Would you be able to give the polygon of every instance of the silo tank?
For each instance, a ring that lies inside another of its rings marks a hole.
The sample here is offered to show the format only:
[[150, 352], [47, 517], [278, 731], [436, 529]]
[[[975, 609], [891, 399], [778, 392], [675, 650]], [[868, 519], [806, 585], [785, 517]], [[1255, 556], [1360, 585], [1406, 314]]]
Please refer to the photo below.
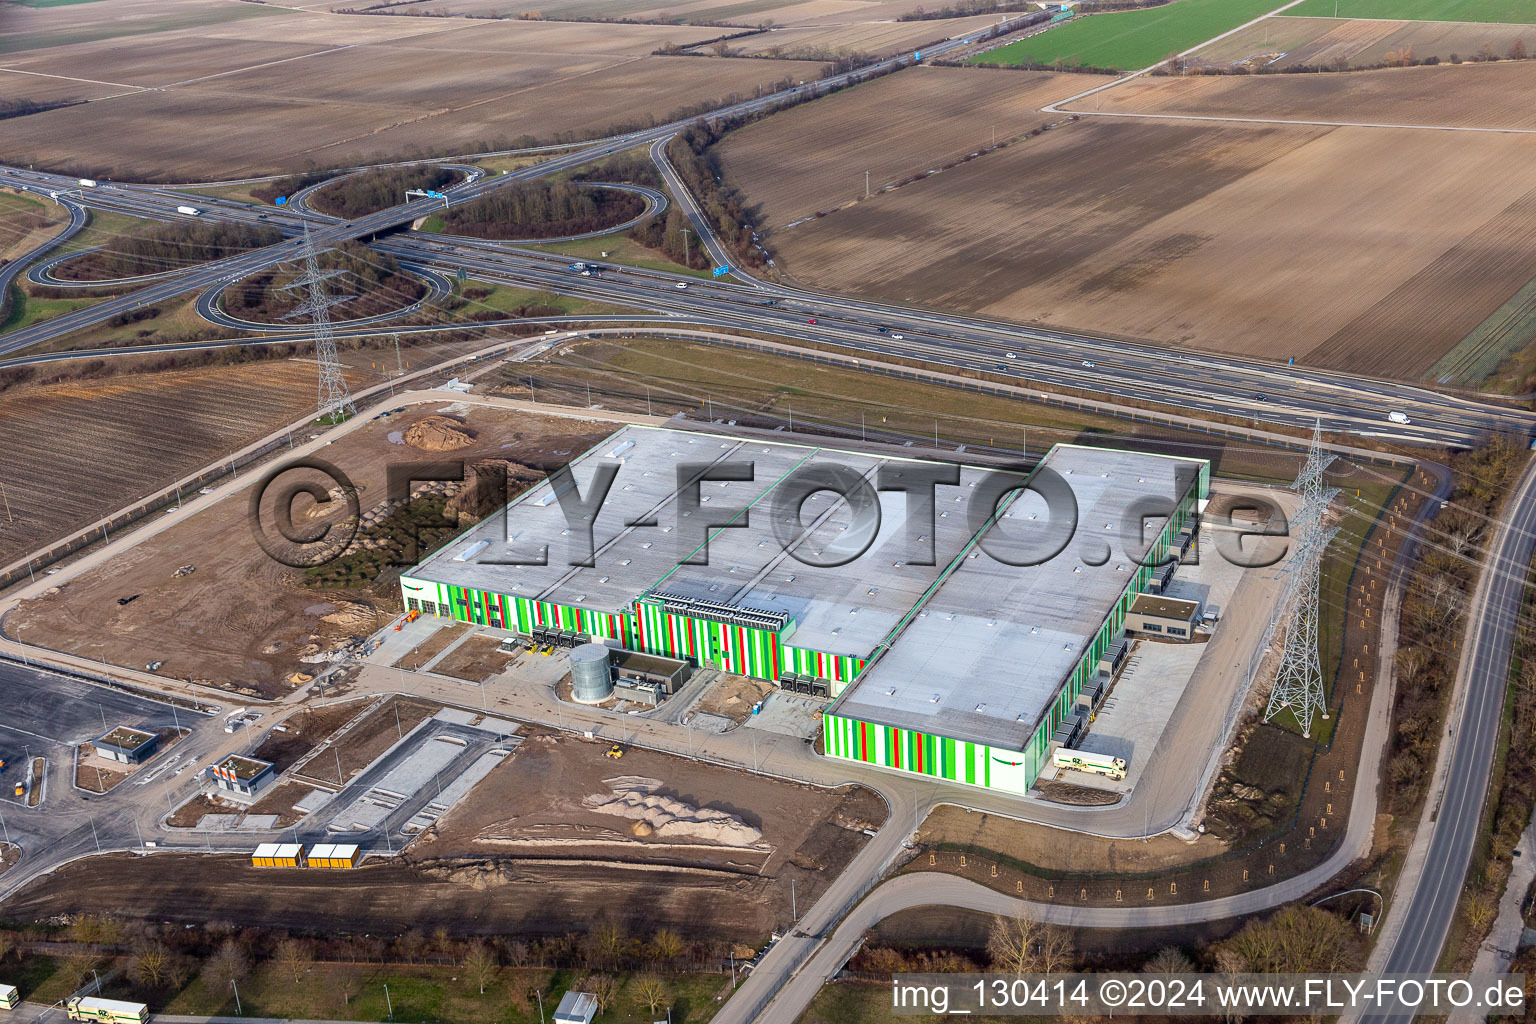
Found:
[[614, 688], [609, 648], [603, 644], [589, 643], [573, 648], [569, 656], [573, 687], [573, 699], [578, 702], [592, 704], [602, 703], [611, 696]]

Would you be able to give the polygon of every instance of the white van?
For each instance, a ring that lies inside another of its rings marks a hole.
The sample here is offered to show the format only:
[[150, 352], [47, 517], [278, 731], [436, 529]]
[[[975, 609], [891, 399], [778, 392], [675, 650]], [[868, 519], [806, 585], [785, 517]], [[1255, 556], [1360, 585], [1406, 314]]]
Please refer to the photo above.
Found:
[[1394, 410], [1388, 413], [1388, 420], [1394, 424], [1403, 425], [1407, 425], [1411, 422], [1405, 412]]

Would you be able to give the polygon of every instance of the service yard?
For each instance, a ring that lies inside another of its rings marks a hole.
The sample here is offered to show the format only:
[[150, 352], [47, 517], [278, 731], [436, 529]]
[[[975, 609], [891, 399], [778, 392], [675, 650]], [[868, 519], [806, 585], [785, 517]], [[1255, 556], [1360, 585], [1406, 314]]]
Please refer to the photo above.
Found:
[[[775, 233], [768, 242], [786, 271], [798, 282], [893, 301], [953, 309], [1199, 349], [1285, 359], [1382, 376], [1419, 377], [1536, 275], [1536, 255], [1526, 243], [1536, 225], [1536, 188], [1507, 169], [1536, 158], [1536, 135], [1090, 118], [990, 154], [873, 199]], [[1239, 92], [1244, 87], [1329, 85], [1352, 75], [1168, 81], [1168, 85]], [[738, 179], [749, 197], [761, 180], [768, 195], [779, 186], [773, 175]], [[1129, 86], [1156, 92], [1168, 87], [1156, 81]]]
[[[313, 675], [317, 663], [302, 661], [385, 626], [399, 601], [391, 577], [377, 587], [306, 585], [304, 571], [272, 561], [258, 546], [247, 511], [248, 493], [240, 489], [102, 565], [20, 606], [7, 619], [8, 633], [22, 628], [28, 641], [135, 668], [160, 661], [159, 673], [208, 683], [252, 695], [271, 696], [288, 692], [302, 674]], [[364, 513], [385, 502], [385, 475], [388, 465], [497, 458], [522, 465], [553, 466], [611, 431], [606, 425], [485, 408], [447, 407], [462, 419], [449, 448], [413, 448], [402, 439], [413, 423], [445, 408], [440, 403], [380, 420], [361, 423], [324, 448], [324, 460], [342, 468], [358, 489]], [[301, 521], [316, 507], [312, 502], [294, 511]], [[176, 576], [177, 569], [191, 565], [194, 571]], [[118, 599], [138, 594], [129, 604]]]

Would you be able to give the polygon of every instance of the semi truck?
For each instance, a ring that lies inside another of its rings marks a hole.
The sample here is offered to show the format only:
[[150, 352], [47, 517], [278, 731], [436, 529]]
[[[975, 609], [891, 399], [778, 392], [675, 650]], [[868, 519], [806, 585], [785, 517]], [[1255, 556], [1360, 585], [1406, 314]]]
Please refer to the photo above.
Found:
[[183, 205], [177, 207], [177, 212], [183, 215], [196, 217], [200, 215], [200, 210], [197, 208]]
[[149, 1017], [147, 1004], [92, 997], [77, 997], [69, 998], [66, 1006], [69, 1018], [74, 1021], [102, 1022], [102, 1024], [147, 1024]]
[[1053, 764], [1060, 769], [1068, 769], [1102, 775], [1116, 781], [1123, 780], [1126, 776], [1127, 763], [1125, 759], [1109, 755], [1058, 747], [1053, 754]]
[[98, 182], [96, 180], [87, 178], [78, 178], [78, 184], [82, 187], [88, 187], [93, 188], [98, 186]]

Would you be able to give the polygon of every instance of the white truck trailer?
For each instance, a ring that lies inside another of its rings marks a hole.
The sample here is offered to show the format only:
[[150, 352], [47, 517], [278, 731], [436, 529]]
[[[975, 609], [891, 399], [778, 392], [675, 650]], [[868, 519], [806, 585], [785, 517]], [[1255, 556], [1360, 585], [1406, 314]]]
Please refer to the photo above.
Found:
[[69, 1018], [74, 1021], [99, 1022], [103, 1024], [147, 1024], [150, 1015], [146, 1004], [92, 997], [71, 997], [66, 1005]]
[[1053, 764], [1059, 769], [1068, 769], [1102, 775], [1116, 781], [1122, 780], [1126, 777], [1127, 763], [1125, 759], [1108, 755], [1061, 747], [1053, 752]]
[[93, 188], [98, 186], [98, 182], [96, 180], [87, 178], [78, 178], [78, 184], [82, 187], [88, 187]]
[[200, 210], [197, 208], [183, 205], [177, 207], [177, 212], [182, 215], [195, 217], [200, 215]]
[[0, 984], [0, 1009], [9, 1010], [15, 1009], [20, 1003], [19, 991], [16, 986], [7, 984]]

